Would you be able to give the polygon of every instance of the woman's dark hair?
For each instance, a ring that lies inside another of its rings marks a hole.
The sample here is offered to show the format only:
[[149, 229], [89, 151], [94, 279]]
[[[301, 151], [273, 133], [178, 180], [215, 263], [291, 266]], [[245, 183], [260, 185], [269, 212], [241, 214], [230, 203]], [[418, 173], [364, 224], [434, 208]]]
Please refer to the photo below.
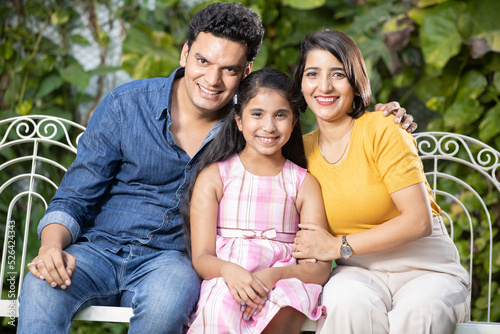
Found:
[[235, 115], [242, 116], [242, 111], [251, 99], [255, 97], [258, 93], [264, 90], [269, 90], [278, 93], [287, 100], [292, 111], [295, 124], [289, 140], [282, 148], [282, 153], [284, 157], [303, 168], [307, 168], [307, 161], [304, 150], [300, 122], [300, 113], [305, 111], [307, 106], [303, 98], [298, 85], [283, 72], [269, 68], [265, 68], [251, 73], [242, 81], [237, 92], [237, 101], [232, 112], [228, 113], [224, 119], [223, 123], [218, 133], [210, 144], [206, 146], [204, 151], [191, 178], [181, 209], [184, 221], [183, 228], [188, 252], [190, 255], [190, 202], [193, 190], [197, 177], [202, 170], [213, 163], [225, 160], [244, 149], [246, 142], [243, 135], [239, 130], [235, 119]]
[[364, 60], [360, 50], [352, 39], [342, 32], [333, 30], [322, 30], [324, 31], [315, 32], [308, 34], [301, 44], [301, 51], [300, 58], [296, 66], [294, 78], [296, 82], [301, 85], [308, 53], [314, 50], [324, 50], [329, 52], [334, 56], [342, 63], [349, 81], [355, 92], [353, 111], [347, 114], [354, 118], [358, 118], [365, 112], [371, 101], [371, 90]]
[[231, 41], [244, 43], [247, 48], [247, 62], [253, 61], [259, 52], [264, 34], [265, 30], [258, 14], [249, 8], [239, 3], [227, 3], [217, 2], [207, 6], [206, 8], [198, 12], [192, 19], [189, 26], [187, 43], [189, 50], [200, 32], [210, 33], [217, 37], [227, 39]]

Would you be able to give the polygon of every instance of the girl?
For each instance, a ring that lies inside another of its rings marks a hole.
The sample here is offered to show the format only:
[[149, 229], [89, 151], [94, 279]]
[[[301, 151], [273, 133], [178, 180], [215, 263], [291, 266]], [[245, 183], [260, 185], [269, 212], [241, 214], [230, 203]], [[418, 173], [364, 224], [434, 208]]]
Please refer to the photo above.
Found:
[[202, 158], [188, 193], [186, 203], [190, 203], [190, 211], [184, 220], [190, 227], [192, 258], [194, 268], [203, 280], [199, 303], [189, 333], [298, 333], [305, 318], [318, 319], [321, 314], [318, 302], [322, 284], [327, 281], [332, 261], [297, 263], [291, 256], [293, 242], [300, 222], [307, 222], [326, 228], [326, 218], [320, 189], [317, 181], [307, 172], [300, 127], [299, 116], [304, 107], [299, 88], [285, 73], [270, 69], [263, 69], [250, 74], [239, 87], [233, 115], [227, 117], [222, 128]]

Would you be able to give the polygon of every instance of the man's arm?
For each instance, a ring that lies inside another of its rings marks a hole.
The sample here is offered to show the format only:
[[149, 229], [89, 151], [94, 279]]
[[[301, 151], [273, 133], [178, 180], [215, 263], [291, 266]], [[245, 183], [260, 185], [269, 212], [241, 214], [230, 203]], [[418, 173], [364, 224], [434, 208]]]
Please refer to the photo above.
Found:
[[70, 278], [75, 269], [75, 258], [64, 251], [67, 246], [78, 239], [83, 228], [84, 223], [92, 217], [102, 196], [107, 190], [114, 177], [117, 166], [122, 159], [120, 148], [120, 134], [119, 117], [112, 107], [112, 97], [109, 93], [96, 110], [85, 132], [79, 141], [77, 156], [65, 175], [59, 187], [38, 227], [38, 232], [41, 243], [38, 256], [32, 261], [29, 270], [37, 277], [45, 280], [53, 287], [59, 286], [64, 289], [71, 283]]

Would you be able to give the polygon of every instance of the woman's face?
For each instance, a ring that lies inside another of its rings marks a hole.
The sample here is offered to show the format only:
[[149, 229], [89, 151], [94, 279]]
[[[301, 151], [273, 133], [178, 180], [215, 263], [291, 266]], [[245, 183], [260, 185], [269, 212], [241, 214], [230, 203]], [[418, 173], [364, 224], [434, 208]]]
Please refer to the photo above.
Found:
[[306, 59], [301, 86], [306, 102], [315, 115], [317, 119], [329, 122], [344, 118], [352, 109], [354, 97], [354, 90], [349, 81], [342, 63], [334, 56], [330, 52], [320, 49], [316, 49], [309, 52]]

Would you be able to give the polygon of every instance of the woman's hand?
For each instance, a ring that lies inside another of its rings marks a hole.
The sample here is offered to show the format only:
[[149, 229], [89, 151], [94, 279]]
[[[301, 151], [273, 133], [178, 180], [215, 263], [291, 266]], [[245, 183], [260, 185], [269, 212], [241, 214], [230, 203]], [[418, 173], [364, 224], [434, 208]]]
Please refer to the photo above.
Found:
[[292, 256], [298, 259], [315, 259], [321, 261], [329, 261], [334, 260], [340, 256], [340, 246], [341, 244], [339, 238], [334, 237], [324, 228], [314, 224], [308, 223], [299, 224], [300, 231], [298, 231], [293, 248]]
[[28, 268], [33, 275], [38, 278], [46, 281], [50, 286], [54, 288], [58, 286], [62, 289], [66, 289], [71, 283], [71, 278], [76, 266], [76, 259], [71, 255], [57, 247], [48, 247], [42, 246], [39, 251], [39, 253], [28, 266]]
[[418, 127], [417, 123], [413, 122], [414, 119], [412, 115], [406, 113], [405, 109], [400, 107], [399, 102], [393, 101], [386, 104], [376, 104], [374, 108], [375, 111], [383, 111], [384, 116], [388, 116], [392, 114], [395, 115], [395, 119], [394, 119], [397, 124], [401, 124], [401, 127], [409, 133], [414, 132]]
[[251, 316], [258, 313], [262, 308], [266, 300], [269, 289], [258, 279], [256, 275], [238, 265], [232, 263], [228, 263], [220, 270], [233, 297], [240, 305], [245, 320], [249, 320]]

